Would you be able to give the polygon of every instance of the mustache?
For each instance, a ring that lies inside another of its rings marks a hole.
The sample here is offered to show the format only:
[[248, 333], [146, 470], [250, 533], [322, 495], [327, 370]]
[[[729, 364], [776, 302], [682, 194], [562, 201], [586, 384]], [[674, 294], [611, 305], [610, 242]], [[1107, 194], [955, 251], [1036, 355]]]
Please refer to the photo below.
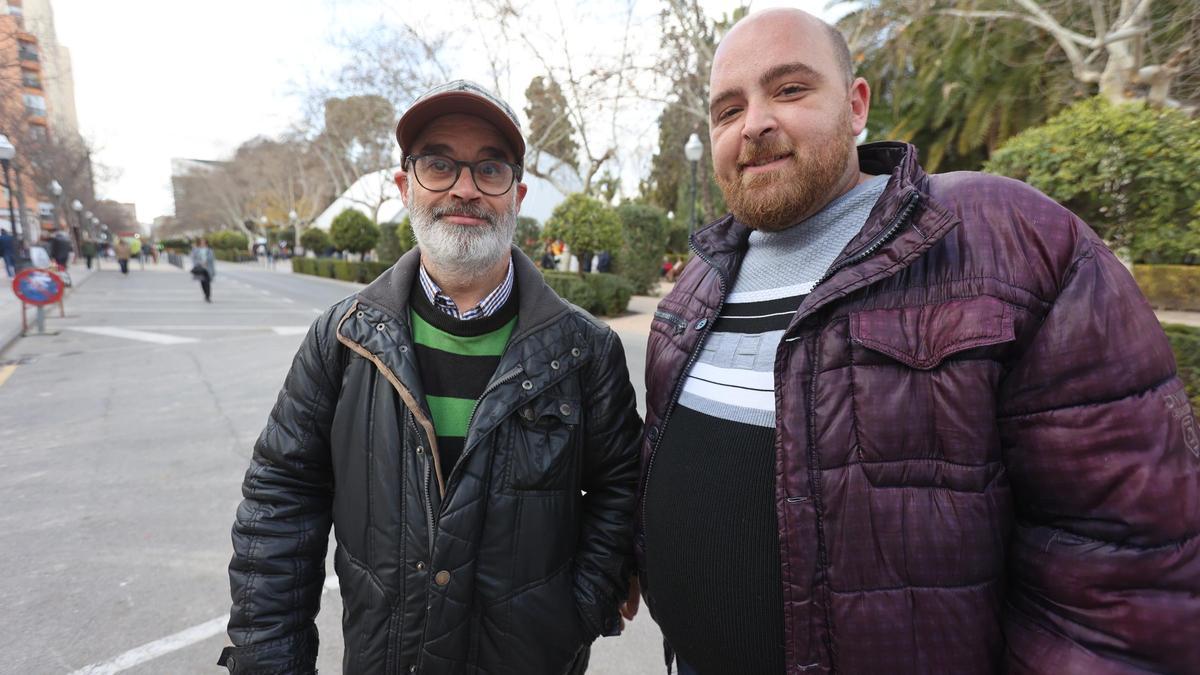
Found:
[[750, 165], [767, 163], [786, 155], [794, 154], [794, 148], [788, 143], [780, 139], [776, 138], [764, 141], [747, 141], [742, 147], [737, 158], [737, 167], [740, 172]]
[[491, 225], [496, 225], [496, 215], [480, 206], [473, 204], [459, 204], [448, 206], [436, 207], [431, 210], [431, 215], [435, 220], [448, 216], [462, 216], [482, 219], [487, 221]]

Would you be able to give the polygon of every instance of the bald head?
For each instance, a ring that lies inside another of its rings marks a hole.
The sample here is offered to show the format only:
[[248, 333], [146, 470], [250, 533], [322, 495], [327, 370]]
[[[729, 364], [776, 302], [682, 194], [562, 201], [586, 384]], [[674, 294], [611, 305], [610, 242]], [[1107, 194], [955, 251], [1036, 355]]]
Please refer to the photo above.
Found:
[[788, 8], [775, 8], [754, 13], [737, 22], [720, 43], [714, 57], [713, 66], [715, 70], [728, 44], [731, 49], [745, 45], [762, 45], [761, 40], [778, 35], [806, 35], [809, 45], [824, 42], [822, 51], [826, 51], [836, 69], [842, 76], [847, 86], [854, 80], [854, 71], [851, 54], [845, 38], [836, 27], [805, 11]]

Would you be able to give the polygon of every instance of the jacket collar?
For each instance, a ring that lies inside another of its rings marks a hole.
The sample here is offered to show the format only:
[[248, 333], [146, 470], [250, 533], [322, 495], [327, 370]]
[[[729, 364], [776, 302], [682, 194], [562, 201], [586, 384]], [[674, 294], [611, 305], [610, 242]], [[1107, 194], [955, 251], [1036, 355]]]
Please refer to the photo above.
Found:
[[[545, 283], [544, 278], [530, 259], [517, 247], [511, 248], [518, 301], [518, 321], [513, 333], [512, 342], [532, 332], [569, 310], [569, 306]], [[364, 303], [381, 311], [391, 318], [407, 326], [409, 322], [408, 311], [410, 294], [415, 283], [420, 263], [419, 248], [415, 247], [406, 253], [387, 271], [358, 293], [358, 298]]]
[[[910, 144], [899, 142], [879, 142], [858, 146], [859, 165], [863, 172], [876, 175], [890, 174], [888, 183], [860, 232], [849, 243], [830, 267], [839, 271], [811, 292], [802, 306], [802, 314], [809, 314], [832, 297], [838, 297], [897, 272], [943, 237], [951, 229], [958, 224], [958, 220], [928, 197], [929, 177], [919, 165], [917, 149]], [[693, 234], [691, 243], [694, 250], [709, 261], [725, 279], [727, 292], [745, 254], [751, 229], [729, 214]], [[870, 257], [843, 267], [844, 263], [868, 250], [884, 235], [907, 203], [914, 198], [919, 200], [909, 219], [909, 225], [916, 224], [920, 227], [906, 226]]]

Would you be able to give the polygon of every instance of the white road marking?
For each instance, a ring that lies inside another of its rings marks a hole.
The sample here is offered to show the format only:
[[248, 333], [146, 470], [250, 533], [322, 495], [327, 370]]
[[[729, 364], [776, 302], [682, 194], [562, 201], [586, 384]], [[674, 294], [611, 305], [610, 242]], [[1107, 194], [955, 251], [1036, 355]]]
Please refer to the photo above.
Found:
[[279, 335], [297, 335], [306, 334], [309, 327], [291, 326], [272, 327], [273, 332]]
[[198, 342], [196, 338], [181, 337], [167, 334], [125, 329], [124, 328], [100, 326], [96, 327], [67, 327], [71, 330], [94, 334], [160, 344], [181, 344]]
[[[229, 620], [229, 615], [224, 615], [158, 640], [134, 648], [108, 661], [90, 665], [75, 671], [69, 675], [111, 675], [146, 662], [172, 652], [180, 650], [224, 632]], [[328, 575], [323, 585], [325, 591], [339, 591], [339, 583], [336, 575]]]

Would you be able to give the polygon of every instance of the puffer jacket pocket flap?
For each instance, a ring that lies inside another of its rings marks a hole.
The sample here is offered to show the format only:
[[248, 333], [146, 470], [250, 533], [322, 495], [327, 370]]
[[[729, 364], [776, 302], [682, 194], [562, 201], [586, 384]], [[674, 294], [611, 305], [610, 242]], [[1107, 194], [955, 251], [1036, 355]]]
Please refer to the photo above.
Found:
[[850, 314], [850, 332], [852, 341], [916, 369], [925, 370], [936, 368], [949, 356], [970, 349], [1012, 341], [1014, 337], [1013, 315], [1011, 307], [997, 298], [990, 296], [978, 296], [972, 298], [951, 300], [945, 303], [888, 309], [864, 310]]

